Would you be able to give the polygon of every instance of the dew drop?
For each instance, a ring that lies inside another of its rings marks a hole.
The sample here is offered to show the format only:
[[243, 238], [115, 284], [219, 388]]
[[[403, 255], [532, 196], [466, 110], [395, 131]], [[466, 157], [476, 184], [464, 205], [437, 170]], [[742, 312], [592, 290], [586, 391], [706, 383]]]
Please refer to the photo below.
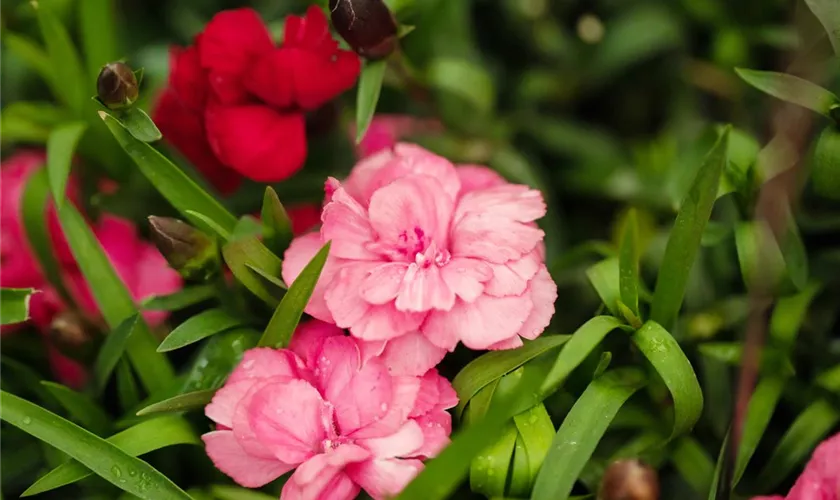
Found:
[[242, 367], [247, 370], [252, 368], [255, 362], [253, 361], [255, 360], [248, 360], [243, 363]]
[[382, 403], [380, 406], [381, 411], [387, 411], [388, 407], [389, 406], [385, 403]]
[[129, 469], [128, 472], [129, 476], [136, 476], [137, 473], [138, 472], [133, 469]]
[[31, 417], [27, 417], [29, 416], [25, 417], [24, 416], [22, 423], [26, 425], [27, 425], [31, 424], [32, 420]]
[[116, 465], [114, 465], [113, 467], [112, 465], [111, 471], [114, 476], [118, 478], [121, 477], [122, 473], [121, 469]]

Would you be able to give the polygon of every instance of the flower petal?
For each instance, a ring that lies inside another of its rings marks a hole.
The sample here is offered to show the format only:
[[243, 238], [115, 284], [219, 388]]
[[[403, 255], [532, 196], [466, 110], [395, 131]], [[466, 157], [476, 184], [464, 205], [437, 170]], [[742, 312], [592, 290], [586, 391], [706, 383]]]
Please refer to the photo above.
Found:
[[504, 178], [499, 174], [490, 168], [479, 165], [465, 164], [456, 166], [457, 173], [461, 184], [460, 195], [462, 196], [469, 192], [507, 184]]
[[379, 419], [375, 419], [367, 425], [350, 434], [350, 438], [357, 439], [383, 437], [394, 433], [406, 422], [413, 408], [420, 389], [421, 383], [418, 377], [397, 376], [391, 378], [391, 401], [383, 407], [387, 410]]
[[343, 471], [347, 465], [368, 459], [370, 453], [356, 445], [345, 444], [329, 452], [317, 455], [303, 463], [288, 480], [283, 488], [281, 496], [282, 500], [352, 500], [359, 493], [359, 488]]
[[381, 352], [380, 357], [392, 375], [421, 376], [440, 363], [447, 351], [432, 344], [424, 335], [417, 331], [413, 331], [387, 341], [384, 348]]
[[419, 417], [416, 420], [422, 431], [424, 437], [423, 446], [414, 451], [414, 456], [426, 458], [430, 458], [435, 456], [444, 448], [448, 445], [450, 441], [449, 436], [451, 432], [451, 416], [448, 412], [442, 411], [435, 411]]
[[423, 464], [418, 460], [396, 459], [381, 459], [377, 460], [370, 460], [349, 465], [346, 470], [348, 475], [370, 495], [377, 500], [394, 497], [422, 470]]
[[401, 262], [392, 262], [383, 264], [371, 270], [367, 277], [363, 280], [360, 290], [361, 297], [367, 302], [371, 304], [385, 304], [394, 300], [397, 296], [400, 290], [401, 284], [408, 268], [408, 264]]
[[485, 288], [485, 283], [493, 278], [493, 272], [491, 266], [486, 263], [476, 259], [460, 257], [456, 257], [449, 260], [451, 261], [441, 268], [441, 276], [447, 287], [453, 291], [458, 297], [467, 302], [472, 302], [484, 292]]
[[247, 453], [238, 443], [230, 430], [208, 432], [202, 436], [208, 455], [218, 469], [229, 476], [241, 486], [252, 488], [258, 488], [276, 479], [295, 467], [273, 459], [266, 459], [255, 457]]
[[[287, 284], [291, 285], [303, 269], [324, 245], [319, 233], [310, 233], [294, 239], [285, 253], [282, 268], [282, 277]], [[324, 294], [338, 270], [337, 258], [333, 256], [331, 252], [326, 261], [305, 311], [309, 314], [320, 320], [330, 323], [334, 322], [332, 315], [325, 301]]]
[[197, 47], [193, 46], [185, 48], [174, 46], [169, 50], [170, 60], [170, 67], [169, 82], [170, 88], [183, 106], [194, 113], [200, 113], [206, 104], [209, 87], [206, 71], [201, 66]]
[[[442, 278], [440, 268], [432, 262], [428, 261], [420, 264], [412, 263], [409, 267], [403, 278], [399, 293], [395, 302], [395, 307], [401, 311], [425, 312], [433, 309], [442, 310], [450, 310], [455, 302], [455, 293], [450, 289]], [[434, 252], [434, 245], [429, 249]]]
[[529, 294], [533, 307], [527, 319], [520, 329], [519, 333], [522, 337], [533, 340], [539, 336], [549, 324], [555, 311], [555, 302], [557, 298], [557, 287], [550, 275], [545, 265], [542, 265], [536, 275], [531, 281], [529, 285]]
[[478, 350], [486, 349], [493, 344], [517, 335], [533, 307], [529, 297], [505, 297], [499, 298], [483, 295], [470, 304], [459, 300], [450, 311], [432, 311], [421, 329], [431, 342], [440, 347], [453, 350], [459, 339], [467, 347]]
[[258, 182], [276, 182], [288, 178], [301, 168], [305, 159], [307, 147], [303, 114], [295, 112], [280, 113], [266, 106], [258, 105], [241, 105], [228, 107], [210, 106], [205, 113], [207, 137], [211, 147], [221, 161], [242, 175]]
[[407, 420], [395, 433], [382, 437], [355, 440], [357, 444], [370, 451], [374, 457], [378, 459], [411, 456], [424, 444], [424, 435], [419, 425], [414, 420]]
[[459, 257], [471, 257], [499, 264], [519, 259], [524, 255], [532, 251], [544, 239], [544, 232], [537, 227], [516, 221], [506, 216], [480, 212], [466, 214], [453, 225], [451, 250], [453, 255]]
[[243, 380], [264, 379], [276, 377], [284, 377], [295, 378], [299, 377], [299, 370], [302, 366], [301, 360], [290, 351], [286, 350], [279, 350], [263, 347], [250, 349], [244, 353], [242, 360], [233, 371], [227, 380], [227, 384], [235, 383]]
[[344, 332], [339, 328], [333, 324], [315, 320], [310, 320], [299, 325], [296, 329], [289, 343], [288, 349], [300, 356], [306, 366], [312, 368], [316, 366], [322, 350], [325, 341], [330, 338], [335, 337], [344, 337]]
[[527, 289], [529, 281], [534, 277], [542, 264], [542, 260], [537, 249], [535, 249], [518, 260], [514, 260], [501, 264], [487, 263], [492, 269], [493, 278], [486, 283], [485, 293], [495, 296], [501, 296], [520, 295]]
[[365, 247], [374, 240], [374, 235], [365, 209], [342, 188], [338, 187], [332, 194], [331, 201], [326, 204], [322, 213], [322, 221], [321, 236], [324, 241], [332, 241], [331, 254], [337, 257], [358, 260], [380, 260], [379, 256]]
[[233, 427], [233, 419], [237, 406], [257, 381], [256, 379], [244, 379], [233, 382], [228, 382], [215, 393], [211, 401], [205, 408], [205, 415], [217, 424], [229, 429]]

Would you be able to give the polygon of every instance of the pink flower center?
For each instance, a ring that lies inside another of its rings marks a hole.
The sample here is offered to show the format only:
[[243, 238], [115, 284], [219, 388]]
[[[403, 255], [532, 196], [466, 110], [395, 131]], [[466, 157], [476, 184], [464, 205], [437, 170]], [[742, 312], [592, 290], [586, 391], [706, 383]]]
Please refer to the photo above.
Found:
[[336, 449], [340, 446], [344, 444], [352, 444], [354, 440], [341, 436], [337, 436], [325, 439], [322, 443], [322, 452], [328, 452]]
[[368, 249], [379, 254], [392, 261], [403, 262], [412, 262], [422, 268], [428, 268], [433, 264], [439, 267], [445, 266], [451, 260], [451, 253], [445, 249], [439, 250], [436, 243], [426, 233], [421, 227], [416, 226], [412, 229], [402, 231], [398, 236], [396, 242], [388, 242], [378, 241], [367, 245]]

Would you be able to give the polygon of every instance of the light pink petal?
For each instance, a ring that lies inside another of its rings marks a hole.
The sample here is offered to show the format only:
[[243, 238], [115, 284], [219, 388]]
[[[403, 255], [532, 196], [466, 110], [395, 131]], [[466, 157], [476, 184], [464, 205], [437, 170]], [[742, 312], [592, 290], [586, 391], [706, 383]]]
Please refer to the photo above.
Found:
[[[455, 302], [455, 295], [442, 278], [440, 268], [432, 262], [425, 261], [420, 264], [412, 263], [405, 274], [395, 304], [396, 309], [401, 311], [424, 312], [434, 309], [441, 310], [450, 310]], [[433, 252], [436, 246], [432, 245], [429, 249]], [[421, 258], [426, 259], [426, 257], [417, 256]]]
[[381, 305], [390, 302], [396, 298], [399, 292], [401, 284], [408, 268], [408, 264], [403, 262], [392, 262], [380, 266], [373, 269], [365, 279], [361, 286], [360, 292], [365, 301], [371, 304]]
[[417, 422], [412, 420], [408, 420], [394, 433], [390, 435], [376, 438], [360, 439], [356, 440], [357, 444], [370, 451], [376, 459], [400, 457], [414, 456], [415, 452], [424, 444], [424, 434]]
[[424, 436], [423, 446], [414, 452], [414, 456], [426, 458], [430, 458], [435, 456], [450, 443], [451, 425], [451, 416], [448, 412], [442, 411], [435, 411], [419, 417], [416, 420], [422, 431]]
[[[294, 239], [285, 253], [282, 269], [282, 277], [287, 284], [292, 284], [303, 269], [322, 247], [324, 243], [318, 233], [310, 233]], [[332, 323], [333, 319], [324, 299], [324, 293], [338, 270], [339, 260], [330, 253], [308, 304], [305, 311], [312, 316], [325, 322]]]
[[515, 349], [520, 347], [524, 345], [521, 337], [517, 335], [508, 339], [500, 341], [488, 346], [487, 350], [506, 350]]
[[786, 497], [789, 500], [837, 500], [840, 496], [840, 434], [836, 434], [826, 440], [817, 447], [802, 473]]
[[446, 284], [458, 297], [467, 302], [472, 302], [483, 293], [487, 282], [493, 278], [493, 272], [491, 266], [484, 262], [475, 259], [459, 257], [455, 257], [447, 264], [441, 268], [441, 276]]
[[388, 459], [378, 459], [352, 464], [347, 467], [347, 473], [355, 483], [359, 484], [368, 494], [376, 500], [382, 500], [396, 496], [423, 468], [422, 462], [418, 460]]
[[459, 403], [459, 399], [457, 393], [449, 380], [439, 374], [437, 370], [433, 370], [431, 375], [427, 373], [425, 377], [434, 377], [437, 381], [439, 398], [435, 410], [444, 410], [455, 407]]
[[342, 336], [343, 337], [333, 337], [325, 340], [315, 365], [317, 385], [326, 400], [333, 404], [333, 399], [340, 397], [352, 381], [360, 369], [361, 365], [359, 348], [355, 340], [351, 338]]
[[239, 403], [257, 381], [256, 379], [243, 379], [239, 381], [228, 382], [215, 393], [211, 401], [205, 408], [205, 415], [216, 423], [227, 428], [233, 428], [233, 420], [236, 408]]
[[381, 179], [376, 180], [383, 183], [387, 177], [396, 176], [404, 176], [410, 173], [423, 175], [438, 179], [445, 193], [454, 200], [461, 188], [458, 174], [452, 163], [447, 159], [437, 155], [417, 145], [406, 143], [398, 143], [394, 148], [396, 160], [388, 166], [396, 170], [392, 173], [383, 170], [379, 172]]
[[324, 208], [322, 215], [321, 237], [323, 241], [332, 241], [331, 254], [337, 257], [349, 259], [374, 261], [381, 259], [378, 255], [368, 250], [366, 245], [375, 239], [368, 216], [364, 208], [340, 186], [332, 194], [331, 200]]
[[499, 174], [493, 170], [487, 167], [479, 165], [466, 164], [456, 166], [456, 170], [461, 184], [460, 194], [463, 195], [469, 192], [507, 184], [507, 181]]
[[370, 453], [356, 445], [345, 444], [329, 452], [317, 455], [302, 464], [285, 484], [280, 497], [284, 500], [352, 500], [359, 493], [359, 488], [343, 471], [347, 465], [367, 459]]
[[338, 336], [343, 338], [344, 332], [335, 325], [317, 320], [310, 320], [299, 325], [295, 331], [289, 343], [289, 350], [297, 354], [303, 361], [305, 365], [311, 369], [315, 367], [322, 348], [325, 341], [329, 338]]
[[521, 295], [527, 289], [529, 281], [534, 277], [542, 264], [542, 257], [541, 259], [536, 249], [519, 259], [500, 264], [488, 263], [492, 270], [493, 278], [486, 283], [484, 292], [490, 295], [499, 296]]
[[530, 252], [544, 239], [544, 232], [532, 225], [516, 221], [506, 216], [480, 212], [469, 214], [461, 218], [452, 228], [452, 255], [462, 257], [471, 257], [499, 264], [518, 259]]
[[421, 383], [419, 392], [409, 417], [414, 418], [421, 416], [435, 409], [438, 404], [440, 397], [437, 378], [439, 376], [436, 370], [430, 370], [427, 374], [420, 378]]
[[387, 410], [384, 415], [364, 427], [353, 432], [350, 437], [357, 439], [383, 437], [394, 433], [406, 422], [413, 408], [420, 389], [421, 384], [418, 377], [410, 377], [400, 376], [391, 378], [392, 397], [389, 405], [382, 407]]
[[419, 313], [398, 311], [390, 304], [377, 306], [371, 305], [366, 314], [350, 328], [350, 333], [356, 337], [368, 341], [388, 340], [396, 338], [407, 333], [418, 329], [423, 322], [427, 313]]
[[437, 365], [446, 354], [446, 350], [436, 346], [418, 331], [412, 331], [388, 341], [379, 354], [381, 359], [391, 374], [395, 376], [421, 376]]
[[454, 221], [457, 222], [469, 214], [481, 214], [502, 216], [514, 221], [526, 223], [534, 221], [544, 216], [546, 212], [546, 205], [540, 192], [523, 185], [504, 184], [504, 185], [473, 191], [464, 195], [459, 202], [454, 215]]
[[529, 285], [529, 294], [533, 307], [527, 319], [520, 329], [519, 333], [522, 337], [533, 340], [541, 334], [549, 324], [554, 313], [555, 309], [554, 305], [557, 298], [557, 286], [553, 281], [544, 264]]
[[349, 262], [343, 265], [335, 275], [324, 295], [326, 305], [332, 314], [335, 324], [342, 328], [350, 328], [361, 320], [372, 306], [361, 295], [362, 286], [370, 273], [381, 265], [380, 263], [363, 261], [361, 262]]
[[208, 432], [202, 436], [208, 455], [218, 469], [229, 476], [241, 486], [252, 488], [258, 488], [276, 479], [295, 467], [273, 459], [258, 458], [247, 453], [238, 443], [230, 430]]
[[362, 364], [373, 358], [381, 356], [385, 349], [389, 341], [367, 341], [356, 339], [360, 352], [361, 360]]
[[374, 185], [373, 181], [379, 170], [389, 164], [394, 157], [393, 149], [388, 148], [371, 155], [359, 161], [353, 168], [350, 174], [343, 184], [348, 193], [352, 195], [361, 205], [367, 207], [371, 196], [375, 190], [382, 186]]
[[483, 350], [496, 343], [514, 336], [521, 330], [533, 307], [529, 297], [507, 297], [497, 298], [484, 295], [471, 304], [460, 301], [449, 311], [432, 311], [421, 329], [432, 343], [451, 351], [458, 340], [471, 349]]
[[233, 371], [226, 382], [230, 384], [244, 380], [277, 377], [285, 377], [296, 378], [300, 375], [298, 369], [302, 367], [302, 362], [295, 354], [287, 350], [277, 350], [269, 348], [254, 348], [245, 352], [242, 360]]
[[327, 430], [331, 424], [331, 412], [316, 389], [303, 380], [293, 380], [285, 383], [276, 383], [268, 384], [255, 393], [248, 409], [248, 419], [256, 437], [282, 462], [297, 464], [305, 461], [321, 451], [321, 444], [327, 437]]

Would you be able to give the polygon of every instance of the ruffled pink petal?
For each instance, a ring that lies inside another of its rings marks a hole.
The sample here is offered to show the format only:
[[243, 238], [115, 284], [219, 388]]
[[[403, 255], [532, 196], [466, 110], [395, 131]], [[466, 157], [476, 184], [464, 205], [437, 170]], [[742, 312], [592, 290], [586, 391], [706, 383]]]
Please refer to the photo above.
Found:
[[310, 320], [299, 325], [295, 331], [290, 341], [288, 348], [302, 359], [305, 365], [311, 368], [316, 366], [324, 343], [328, 339], [334, 337], [343, 337], [344, 333], [341, 329], [332, 324], [317, 320]]
[[362, 318], [350, 327], [350, 333], [357, 338], [369, 341], [388, 340], [400, 337], [406, 333], [417, 330], [423, 322], [427, 313], [420, 313], [397, 311], [392, 304], [386, 305], [371, 305]]
[[257, 381], [257, 379], [242, 379], [234, 382], [229, 381], [215, 393], [211, 401], [205, 408], [205, 415], [219, 425], [229, 428], [233, 428], [233, 419], [237, 406]]
[[394, 300], [400, 291], [400, 287], [409, 265], [403, 262], [393, 262], [380, 265], [372, 270], [364, 280], [361, 286], [360, 291], [362, 298], [369, 303], [378, 305], [385, 304]]
[[348, 177], [342, 184], [348, 193], [359, 203], [364, 207], [368, 206], [371, 196], [380, 185], [373, 183], [379, 171], [391, 162], [395, 156], [392, 148], [388, 148], [371, 155], [359, 161], [353, 168]]
[[383, 437], [394, 433], [406, 422], [413, 408], [420, 389], [421, 383], [418, 377], [408, 377], [401, 376], [391, 378], [391, 398], [390, 403], [383, 407], [387, 410], [384, 415], [349, 435], [354, 439]]
[[451, 351], [460, 339], [468, 348], [479, 350], [487, 349], [491, 345], [514, 336], [520, 331], [533, 307], [529, 297], [505, 297], [499, 298], [483, 295], [470, 304], [459, 300], [450, 311], [432, 311], [420, 330], [436, 345]]
[[227, 380], [227, 384], [232, 384], [243, 380], [264, 379], [278, 377], [299, 378], [299, 369], [303, 368], [302, 361], [293, 353], [287, 350], [278, 350], [264, 347], [250, 349], [244, 353], [242, 360], [233, 371]]
[[[323, 246], [319, 233], [310, 233], [294, 239], [284, 255], [282, 271], [282, 277], [287, 284], [292, 284], [303, 269]], [[331, 282], [338, 269], [338, 260], [331, 253], [328, 257], [311, 297], [306, 307], [305, 312], [320, 320], [330, 323], [334, 322], [332, 315], [325, 301], [324, 294]]]
[[240, 485], [251, 488], [258, 488], [278, 478], [295, 467], [292, 465], [286, 464], [275, 459], [266, 459], [255, 457], [247, 453], [238, 443], [231, 431], [224, 430], [211, 432], [201, 435], [208, 455], [218, 469], [229, 476]]
[[282, 500], [352, 500], [359, 493], [359, 487], [344, 473], [344, 469], [350, 464], [366, 460], [371, 454], [361, 447], [350, 444], [344, 444], [333, 450], [315, 456], [308, 460], [299, 467], [284, 486], [281, 496]]
[[419, 424], [412, 420], [408, 420], [394, 433], [384, 437], [361, 439], [356, 440], [357, 444], [370, 451], [373, 456], [378, 459], [399, 457], [414, 456], [415, 452], [424, 444], [424, 435]]
[[497, 342], [487, 347], [488, 350], [506, 350], [515, 349], [520, 347], [524, 345], [522, 338], [517, 335], [517, 336]]
[[436, 369], [431, 372], [426, 374], [426, 378], [433, 378], [437, 381], [438, 387], [438, 392], [439, 398], [434, 410], [446, 410], [454, 407], [459, 403], [459, 399], [457, 393], [449, 380], [439, 374]]
[[457, 173], [461, 184], [460, 196], [462, 196], [467, 193], [478, 190], [504, 185], [507, 183], [503, 177], [492, 169], [479, 165], [465, 164], [456, 166]]
[[414, 144], [406, 143], [397, 143], [393, 149], [396, 158], [389, 164], [387, 169], [380, 170], [373, 183], [378, 187], [383, 186], [398, 178], [413, 174], [428, 176], [438, 180], [444, 191], [451, 199], [455, 200], [461, 188], [459, 177], [453, 164], [447, 159]]
[[355, 483], [359, 484], [368, 494], [376, 500], [383, 500], [397, 495], [423, 468], [422, 462], [418, 460], [398, 459], [378, 459], [352, 464], [347, 467], [347, 473]]
[[420, 379], [421, 384], [419, 392], [409, 417], [414, 418], [421, 416], [435, 409], [438, 404], [440, 397], [437, 378], [438, 376], [437, 371], [433, 369]]
[[248, 409], [249, 422], [257, 438], [282, 462], [295, 464], [304, 462], [321, 451], [321, 443], [328, 437], [327, 430], [331, 427], [332, 413], [317, 390], [307, 382], [300, 380], [292, 380], [287, 382], [268, 384], [255, 393]]
[[549, 324], [555, 311], [554, 304], [557, 298], [557, 288], [544, 264], [534, 278], [530, 281], [528, 294], [530, 297], [533, 307], [527, 319], [519, 331], [519, 335], [525, 338], [533, 340], [541, 334]]
[[340, 187], [333, 192], [331, 200], [324, 208], [322, 215], [323, 224], [321, 230], [322, 241], [332, 241], [331, 254], [337, 257], [358, 260], [380, 260], [379, 256], [367, 249], [367, 244], [375, 240], [374, 234], [364, 208]]
[[469, 213], [460, 219], [452, 228], [452, 243], [451, 248], [453, 256], [466, 257], [471, 257], [499, 264], [518, 259], [533, 250], [544, 237], [544, 232], [536, 227], [516, 221], [508, 217], [486, 213]]
[[504, 216], [514, 221], [526, 223], [535, 221], [546, 214], [546, 205], [543, 199], [541, 192], [522, 185], [505, 184], [489, 188], [473, 191], [465, 194], [459, 202], [454, 215], [454, 222], [470, 214], [480, 214]]
[[486, 283], [484, 292], [490, 295], [499, 296], [521, 295], [527, 289], [529, 281], [534, 277], [542, 264], [543, 259], [539, 255], [536, 249], [521, 258], [501, 264], [487, 263], [492, 269], [493, 278]]
[[441, 268], [441, 276], [446, 286], [454, 292], [458, 297], [467, 302], [472, 302], [484, 292], [486, 282], [490, 281], [493, 277], [492, 267], [486, 263], [476, 259], [457, 257], [450, 260], [450, 262]]
[[231, 428], [236, 439], [240, 446], [249, 454], [256, 457], [277, 460], [276, 456], [256, 435], [251, 425], [251, 407], [255, 395], [263, 388], [269, 385], [277, 383], [283, 384], [292, 380], [286, 377], [275, 377], [277, 378], [257, 379], [245, 395], [235, 407]]
[[396, 376], [419, 376], [426, 373], [438, 364], [446, 354], [446, 350], [432, 344], [424, 335], [417, 331], [413, 331], [387, 341], [379, 354], [380, 358], [387, 368], [390, 374]]
[[434, 457], [450, 443], [451, 425], [451, 416], [448, 412], [442, 411], [435, 411], [416, 418], [416, 421], [422, 430], [424, 439], [423, 445], [414, 452], [414, 456], [426, 458]]
[[[394, 306], [401, 311], [424, 312], [434, 309], [441, 310], [448, 310], [452, 308], [455, 302], [455, 293], [450, 289], [442, 278], [440, 268], [432, 262], [425, 262], [421, 264], [412, 263], [405, 274]], [[432, 246], [430, 250], [436, 248]]]

